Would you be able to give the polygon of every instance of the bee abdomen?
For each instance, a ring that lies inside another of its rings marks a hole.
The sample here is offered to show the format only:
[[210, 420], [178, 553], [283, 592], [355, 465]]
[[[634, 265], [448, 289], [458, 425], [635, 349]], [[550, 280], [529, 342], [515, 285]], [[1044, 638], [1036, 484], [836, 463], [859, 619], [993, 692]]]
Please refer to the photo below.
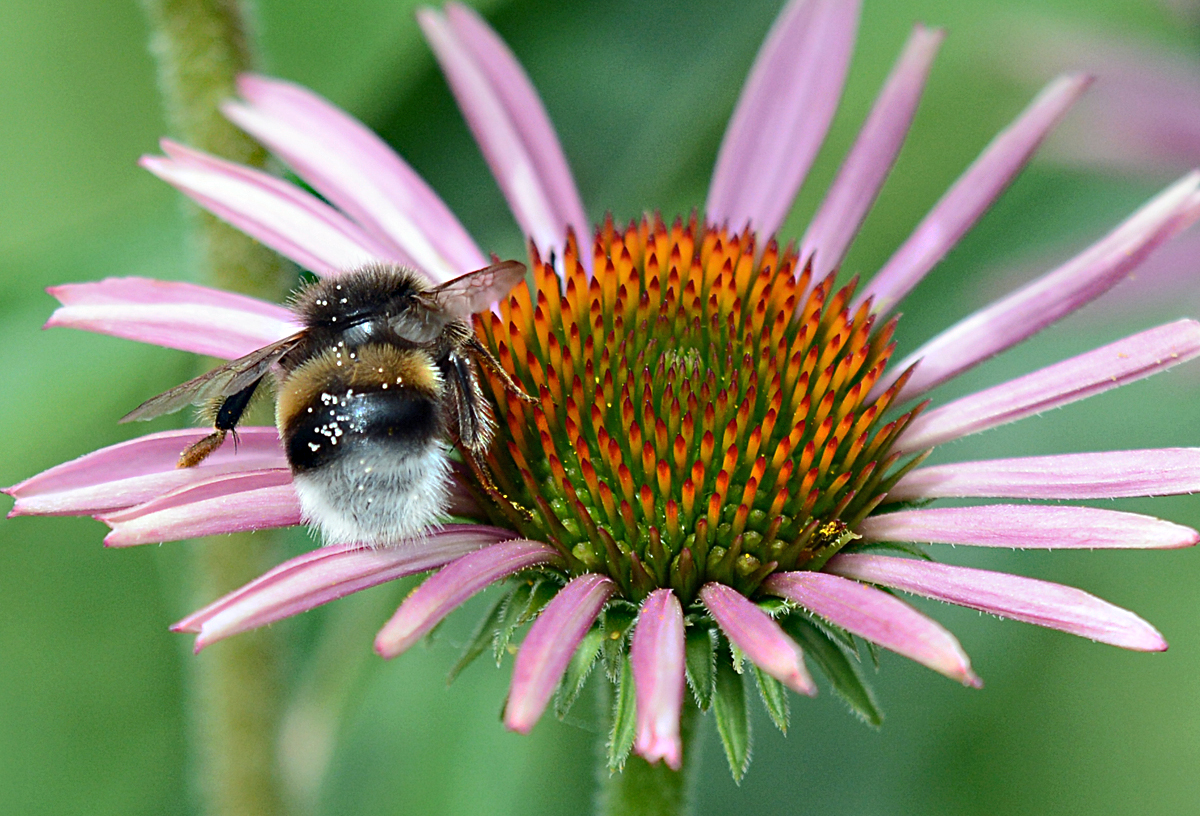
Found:
[[444, 387], [441, 376], [427, 352], [380, 344], [352, 347], [340, 344], [309, 359], [287, 373], [279, 390], [277, 421], [305, 521], [321, 529], [326, 544], [357, 543], [384, 547], [417, 537], [439, 522], [447, 503], [450, 470], [445, 442]]
[[357, 543], [373, 546], [388, 546], [419, 537], [438, 524], [447, 504], [450, 467], [442, 437], [444, 422], [437, 402], [419, 391], [402, 389], [384, 391], [320, 393], [312, 406], [295, 414], [283, 429], [283, 438], [304, 520], [320, 529], [326, 544]]
[[357, 455], [365, 448], [381, 453], [386, 451], [395, 456], [418, 455], [442, 435], [442, 420], [437, 403], [421, 393], [403, 388], [389, 391], [347, 392], [340, 393], [320, 392], [308, 407], [294, 414], [281, 430], [289, 463], [296, 472], [324, 466], [339, 457]]

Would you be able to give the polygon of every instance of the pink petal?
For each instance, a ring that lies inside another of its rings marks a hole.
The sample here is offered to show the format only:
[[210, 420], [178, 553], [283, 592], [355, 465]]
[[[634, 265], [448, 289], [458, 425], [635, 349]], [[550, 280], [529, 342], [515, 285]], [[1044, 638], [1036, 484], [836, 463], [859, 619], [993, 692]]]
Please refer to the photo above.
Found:
[[1200, 448], [1169, 448], [1163, 449], [1116, 451], [966, 462], [920, 468], [906, 474], [888, 493], [888, 501], [910, 501], [919, 499], [949, 497], [994, 497], [1074, 500], [1169, 495], [1200, 492]]
[[[1046, 157], [1075, 166], [1095, 164], [1144, 177], [1161, 173], [1173, 174], [1195, 166], [1200, 147], [1200, 68], [1189, 51], [1169, 48], [1164, 42], [1140, 42], [1133, 37], [1098, 36], [1081, 32], [1078, 26], [1056, 25], [1044, 18], [1033, 21], [1013, 39], [1014, 51], [1006, 62], [1021, 78], [1060, 70], [1060, 66], [1085, 66], [1099, 78], [1094, 91], [1083, 101], [1074, 115], [1046, 146]], [[1155, 4], [1189, 6], [1194, 12], [1195, 2], [1187, 1]]]
[[1170, 549], [1195, 545], [1200, 538], [1194, 529], [1140, 514], [1083, 507], [1016, 505], [988, 505], [984, 506], [907, 510], [871, 516], [859, 523], [856, 530], [865, 541], [890, 541], [957, 544], [978, 546], [1033, 549], [1136, 548]]
[[711, 582], [701, 588], [699, 595], [705, 606], [730, 641], [761, 669], [799, 693], [815, 696], [817, 689], [804, 664], [800, 647], [785, 634], [779, 625], [758, 607], [735, 590], [722, 584]]
[[94, 515], [131, 507], [186, 486], [208, 481], [216, 476], [255, 470], [287, 468], [275, 427], [239, 427], [237, 446], [230, 440], [195, 468], [177, 468], [180, 453], [191, 444], [210, 433], [209, 429], [174, 430], [153, 434], [101, 449], [54, 467], [3, 491], [17, 499], [10, 515]]
[[293, 487], [290, 470], [285, 467], [220, 475], [182, 487], [141, 504], [99, 517], [112, 529], [105, 539], [105, 546], [119, 547], [278, 527], [293, 526], [301, 523], [300, 506]]
[[968, 686], [981, 687], [983, 682], [972, 672], [969, 659], [954, 636], [937, 623], [898, 599], [877, 589], [834, 575], [810, 571], [776, 573], [764, 581], [763, 589], [800, 605], [848, 631], [913, 660]]
[[1146, 377], [1200, 355], [1200, 323], [1190, 320], [1180, 320], [1132, 336], [983, 391], [962, 398], [920, 416], [903, 432], [894, 450], [910, 452], [928, 448], [1076, 401]]
[[198, 633], [195, 651], [221, 639], [295, 615], [341, 597], [391, 580], [437, 567], [468, 553], [508, 537], [509, 531], [474, 525], [448, 525], [418, 541], [394, 547], [371, 549], [352, 544], [323, 547], [292, 559], [175, 624], [171, 630]]
[[90, 331], [226, 359], [234, 359], [292, 334], [300, 328], [289, 310], [281, 306], [245, 296], [193, 284], [131, 277], [105, 279], [100, 282], [59, 285], [46, 290], [63, 305], [52, 314], [45, 327], [67, 327]]
[[561, 258], [568, 228], [583, 239], [590, 235], [590, 228], [562, 149], [543, 105], [529, 79], [509, 49], [476, 12], [460, 4], [449, 3], [444, 15], [426, 7], [417, 11], [418, 21], [438, 60], [461, 109], [519, 225], [545, 255], [552, 250]]
[[839, 267], [851, 243], [883, 185], [908, 132], [922, 94], [931, 65], [945, 36], [944, 29], [930, 29], [918, 23], [915, 28], [820, 208], [810, 224], [801, 243], [800, 258], [814, 258], [813, 280], [820, 280]]
[[400, 260], [424, 270], [435, 281], [442, 281], [487, 265], [487, 261], [464, 228], [428, 184], [368, 127], [313, 92], [294, 84], [259, 76], [243, 75], [237, 85], [247, 104], [229, 102], [221, 107], [226, 116], [287, 162], [299, 176], [381, 242], [386, 243]]
[[1122, 280], [1161, 244], [1192, 224], [1200, 215], [1200, 172], [1193, 172], [1150, 201], [1103, 239], [1057, 269], [969, 317], [934, 338], [894, 367], [895, 375], [875, 387], [878, 394], [891, 385], [898, 373], [921, 361], [896, 400], [902, 402], [915, 397], [1008, 348], [1095, 299]]
[[[1159, 247], [1131, 274], [1121, 286], [1119, 297], [1101, 298], [1090, 306], [1086, 320], [1091, 325], [1102, 325], [1115, 318], [1126, 320], [1131, 314], [1162, 309], [1163, 304], [1170, 303], [1182, 313], [1194, 313], [1200, 310], [1195, 283], [1193, 265], [1195, 258], [1200, 256], [1200, 229], [1188, 229]], [[1028, 263], [1022, 262], [982, 273], [990, 280], [1027, 280], [1046, 265], [1045, 260], [1035, 259]]]
[[615, 583], [605, 575], [585, 574], [571, 580], [547, 605], [535, 621], [520, 648], [515, 661], [512, 682], [504, 716], [505, 727], [520, 733], [529, 733], [540, 717], [581, 641], [594, 622], [604, 605], [617, 589]]
[[1135, 614], [1077, 589], [1049, 582], [984, 570], [967, 568], [911, 559], [861, 554], [840, 554], [830, 560], [824, 570], [844, 577], [881, 585], [1012, 619], [1059, 630], [1129, 649], [1144, 651], [1164, 651], [1168, 645], [1153, 627]]
[[[125, 546], [301, 524], [303, 520], [289, 469], [285, 467], [248, 471], [209, 469], [201, 477], [189, 479], [181, 486], [171, 490], [155, 489], [152, 498], [143, 503], [98, 516], [112, 528], [105, 540], [106, 546]], [[447, 515], [474, 515], [479, 509], [469, 490], [456, 479], [451, 481], [448, 505], [443, 509]], [[203, 465], [194, 470], [205, 470]]]
[[559, 557], [550, 545], [523, 539], [517, 539], [496, 544], [456, 560], [428, 579], [407, 598], [376, 636], [374, 650], [385, 658], [395, 657], [415, 643], [447, 615], [473, 595], [489, 585], [523, 569], [555, 561]]
[[684, 619], [680, 602], [670, 589], [657, 589], [643, 601], [631, 641], [630, 655], [636, 691], [637, 723], [636, 752], [652, 764], [663, 759], [672, 770], [680, 770], [682, 759], [682, 745], [678, 721], [684, 697], [685, 655]]
[[792, 0], [781, 12], [760, 49], [729, 124], [720, 149], [706, 203], [706, 215], [710, 221], [740, 230], [747, 223], [762, 236], [775, 233], [783, 222], [826, 135], [840, 97], [852, 53], [859, 16], [858, 0]]
[[295, 186], [256, 170], [219, 159], [165, 140], [160, 144], [169, 157], [143, 156], [141, 165], [186, 194], [202, 206], [243, 232], [317, 274], [328, 275], [376, 261], [404, 262], [395, 251], [370, 235], [336, 210]]
[[1010, 183], [1048, 133], [1090, 83], [1090, 77], [1075, 74], [1060, 77], [1045, 88], [1018, 119], [994, 138], [985, 150], [944, 195], [906, 241], [867, 285], [855, 303], [874, 297], [875, 310], [881, 314], [890, 311], [959, 240], [983, 214]]

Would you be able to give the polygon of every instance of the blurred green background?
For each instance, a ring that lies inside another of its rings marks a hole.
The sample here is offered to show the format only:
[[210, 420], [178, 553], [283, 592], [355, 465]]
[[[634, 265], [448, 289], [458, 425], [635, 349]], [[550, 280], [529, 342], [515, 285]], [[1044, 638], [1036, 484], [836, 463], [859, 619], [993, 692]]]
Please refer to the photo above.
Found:
[[[889, 719], [878, 733], [856, 722], [828, 690], [814, 701], [793, 699], [792, 729], [785, 739], [759, 715], [751, 771], [737, 788], [708, 721], [696, 813], [931, 814], [1180, 814], [1197, 812], [1200, 785], [1200, 552], [980, 553], [963, 548], [938, 554], [953, 563], [981, 565], [1077, 585], [1143, 614], [1172, 642], [1167, 654], [1142, 655], [946, 606], [928, 607], [959, 636], [988, 686], [973, 692], [887, 653], [874, 685]], [[47, 467], [143, 430], [114, 424], [132, 405], [191, 374], [195, 362], [178, 353], [66, 330], [38, 331], [53, 306], [43, 287], [113, 275], [189, 278], [185, 210], [175, 192], [134, 165], [165, 131], [140, 9], [133, 1], [7, 0], [0, 7], [0, 342], [9, 353], [0, 412], [0, 483], [11, 484]], [[183, 814], [193, 812], [184, 688], [191, 641], [166, 629], [196, 602], [184, 594], [188, 543], [105, 552], [102, 524], [86, 519], [21, 518], [0, 523], [0, 814]], [[331, 684], [346, 691], [326, 781], [310, 793], [317, 812], [329, 814], [574, 813], [590, 809], [595, 725], [581, 707], [566, 724], [547, 717], [527, 739], [505, 732], [498, 719], [509, 675], [479, 662], [448, 689], [443, 679], [480, 611], [479, 601], [450, 620], [433, 644], [387, 664], [368, 653], [372, 634], [408, 584], [382, 587], [276, 627], [297, 645], [291, 692], [301, 699]], [[662, 3], [514, 0], [486, 4], [485, 13], [527, 66], [557, 125], [591, 216], [686, 213], [701, 202], [723, 128], [753, 55], [779, 7], [777, 1], [683, 0]], [[846, 267], [865, 274], [877, 268], [952, 180], [1036, 90], [1004, 63], [1024, 27], [1048, 14], [1060, 25], [1145, 38], [1166, 48], [1196, 51], [1198, 30], [1167, 3], [893, 0], [867, 3], [843, 107], [783, 236], [798, 238], [915, 19], [950, 28], [911, 138]], [[378, 129], [450, 203], [486, 251], [517, 256], [522, 241], [417, 31], [410, 3], [393, 0], [267, 0], [256, 7], [265, 71], [312, 86]], [[901, 353], [1013, 285], [996, 271], [1035, 257], [1059, 260], [1098, 237], [1165, 182], [1036, 163], [906, 304]], [[939, 450], [941, 459], [1196, 444], [1200, 365], [1196, 365]], [[1200, 299], [1127, 297], [1118, 288], [1101, 312], [1083, 312], [949, 386], [939, 398], [990, 384], [1188, 312]], [[1116, 502], [1115, 506], [1200, 526], [1200, 497]], [[294, 749], [319, 726], [298, 715], [286, 737]], [[334, 647], [312, 645], [330, 628], [342, 633]], [[302, 777], [311, 751], [291, 766]]]

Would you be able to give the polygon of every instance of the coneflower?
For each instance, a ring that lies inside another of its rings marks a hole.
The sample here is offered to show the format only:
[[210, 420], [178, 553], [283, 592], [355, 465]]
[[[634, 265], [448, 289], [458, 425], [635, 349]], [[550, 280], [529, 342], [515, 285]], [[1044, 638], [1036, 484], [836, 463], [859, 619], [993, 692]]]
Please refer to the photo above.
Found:
[[[1047, 548], [1182, 547], [1197, 543], [1196, 531], [1140, 514], [1060, 504], [927, 505], [942, 497], [1073, 500], [1180, 493], [1200, 490], [1200, 449], [1113, 451], [921, 467], [932, 447], [1145, 377], [1200, 354], [1200, 324], [1187, 320], [1160, 326], [945, 405], [918, 401], [931, 389], [1028, 337], [1107, 291], [1145, 256], [1200, 215], [1200, 173], [1175, 183], [1079, 256], [950, 328], [904, 360], [894, 361], [895, 307], [987, 209], [1090, 80], [1074, 74], [1056, 79], [981, 154], [870, 281], [838, 281], [839, 266], [903, 143], [943, 32], [917, 25], [822, 205], [801, 241], [782, 245], [774, 238], [825, 135], [840, 95], [857, 28], [858, 4], [841, 0], [793, 0], [782, 12], [759, 54], [723, 142], [704, 209], [681, 217], [589, 226], [558, 141], [535, 91], [507, 48], [475, 13], [459, 5], [419, 12], [420, 22], [530, 246], [531, 279], [476, 323], [478, 335], [537, 403], [523, 404], [492, 382], [498, 430], [487, 464], [507, 502], [496, 503], [460, 474], [448, 512], [461, 521], [392, 547], [331, 546], [296, 557], [174, 626], [197, 635], [196, 648], [385, 581], [437, 568], [379, 631], [374, 648], [388, 658], [403, 652], [470, 596], [499, 581], [505, 585], [463, 657], [465, 662], [493, 646], [499, 654], [529, 624], [516, 655], [504, 722], [515, 731], [530, 731], [556, 693], [563, 714], [597, 665], [616, 687], [608, 762], [619, 768], [630, 750], [677, 769], [684, 760], [681, 712], [714, 709], [733, 773], [741, 776], [749, 759], [744, 685], [752, 673], [772, 719], [786, 727], [789, 689], [816, 694], [806, 657], [863, 718], [878, 723], [879, 711], [859, 672], [856, 637], [900, 653], [968, 686], [981, 684], [954, 635], [886, 589], [901, 590], [1139, 650], [1164, 650], [1163, 637], [1141, 618], [1074, 588], [929, 560], [923, 544]], [[209, 209], [318, 275], [332, 275], [374, 260], [412, 265], [439, 282], [488, 262], [437, 196], [368, 129], [304, 88], [248, 75], [225, 113], [274, 152], [319, 194], [169, 142], [143, 164]], [[11, 487], [16, 514], [89, 514], [111, 525], [106, 544], [118, 546], [300, 523], [300, 509], [274, 428], [246, 428], [236, 453], [229, 445], [192, 470], [174, 468], [180, 450], [207, 431], [166, 431], [100, 450]], [[62, 305], [50, 322], [222, 357], [234, 358], [296, 331], [285, 307], [187, 284], [124, 279], [55, 287]]]

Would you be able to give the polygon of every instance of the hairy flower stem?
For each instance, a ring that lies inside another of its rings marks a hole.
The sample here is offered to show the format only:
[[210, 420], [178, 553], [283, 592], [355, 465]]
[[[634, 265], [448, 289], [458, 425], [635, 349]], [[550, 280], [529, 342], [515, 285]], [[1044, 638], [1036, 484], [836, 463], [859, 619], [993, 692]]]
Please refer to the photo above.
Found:
[[[236, 95], [235, 83], [238, 74], [254, 68], [245, 5], [237, 0], [143, 0], [151, 31], [151, 49], [157, 60], [160, 90], [171, 131], [190, 146], [245, 165], [265, 167], [268, 153], [220, 114], [218, 104]], [[188, 207], [197, 224], [193, 230], [201, 276], [214, 286], [279, 301], [295, 282], [286, 264], [272, 251], [198, 207]]]
[[700, 741], [696, 738], [701, 717], [698, 709], [689, 698], [681, 710], [680, 724], [684, 763], [680, 771], [673, 771], [663, 762], [651, 764], [636, 754], [631, 754], [621, 772], [610, 773], [604, 750], [598, 751], [598, 777], [599, 787], [596, 803], [596, 813], [600, 816], [684, 816], [690, 812], [694, 777], [700, 763]]
[[[275, 753], [279, 716], [281, 654], [277, 634], [266, 632], [218, 645], [195, 659], [190, 683], [191, 729], [198, 787], [203, 813], [225, 816], [272, 816], [285, 813]], [[142, 0], [151, 31], [151, 48], [157, 60], [160, 89], [172, 133], [193, 147], [245, 164], [263, 166], [267, 153], [225, 119], [218, 110], [218, 103], [235, 95], [236, 75], [252, 67], [252, 52], [244, 5], [236, 0]], [[270, 250], [197, 208], [192, 208], [194, 246], [200, 278], [212, 285], [276, 301], [287, 292], [292, 277], [286, 265]], [[254, 536], [242, 533], [195, 544], [194, 591], [205, 602], [248, 581], [275, 562], [275, 533], [260, 533]]]

